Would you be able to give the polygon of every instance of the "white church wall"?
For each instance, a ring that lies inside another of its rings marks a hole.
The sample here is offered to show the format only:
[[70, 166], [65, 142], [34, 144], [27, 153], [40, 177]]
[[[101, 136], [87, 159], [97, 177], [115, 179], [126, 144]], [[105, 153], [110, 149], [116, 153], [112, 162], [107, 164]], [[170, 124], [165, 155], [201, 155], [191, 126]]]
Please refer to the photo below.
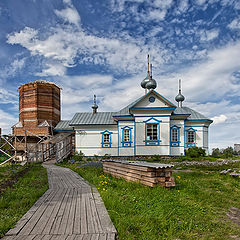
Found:
[[[117, 124], [116, 126], [110, 125], [102, 126], [104, 125], [99, 125], [97, 126], [82, 126], [78, 130], [75, 126], [75, 139], [76, 151], [79, 152], [81, 151], [86, 156], [92, 156], [96, 155], [103, 156], [106, 154], [117, 156], [118, 154], [118, 135]], [[102, 145], [102, 136], [101, 132], [103, 132], [106, 130], [110, 132], [111, 132], [111, 147], [107, 148], [103, 148]]]
[[[136, 131], [136, 138], [135, 149], [136, 155], [169, 155], [170, 150], [169, 141], [169, 137], [170, 123], [169, 118], [170, 120], [170, 115], [168, 116], [162, 116], [158, 115], [160, 116], [154, 116], [154, 117], [151, 121], [151, 116], [141, 117], [135, 117]], [[148, 121], [150, 122], [154, 122], [159, 123], [160, 141], [159, 145], [152, 146], [152, 145], [145, 145], [146, 137], [145, 129], [146, 121], [150, 120]]]
[[[118, 123], [119, 141], [119, 156], [134, 156], [134, 152], [135, 136], [135, 126], [134, 121], [119, 121]], [[130, 128], [131, 130], [131, 143], [124, 143], [123, 140], [123, 129], [126, 128]], [[129, 145], [131, 146], [128, 146]]]
[[[162, 99], [159, 99], [157, 95], [153, 93], [148, 96], [144, 98], [144, 99], [134, 106], [134, 108], [139, 108], [154, 107], [169, 107], [169, 105], [161, 100]], [[149, 99], [150, 97], [154, 97], [155, 99], [155, 101], [154, 102], [150, 102]]]
[[187, 122], [185, 125], [185, 141], [186, 141], [185, 145], [187, 148], [187, 130], [191, 128], [194, 128], [192, 129], [196, 130], [196, 138], [195, 142], [197, 147], [205, 148], [204, 137], [204, 132], [205, 130], [204, 123]]
[[177, 146], [171, 146], [171, 150], [170, 155], [175, 156], [179, 156], [184, 155], [184, 140], [185, 142], [184, 135], [184, 129], [185, 125], [184, 120], [178, 119], [180, 120], [171, 120], [171, 127], [175, 126], [179, 127], [179, 132], [178, 130], [179, 138], [179, 145]]

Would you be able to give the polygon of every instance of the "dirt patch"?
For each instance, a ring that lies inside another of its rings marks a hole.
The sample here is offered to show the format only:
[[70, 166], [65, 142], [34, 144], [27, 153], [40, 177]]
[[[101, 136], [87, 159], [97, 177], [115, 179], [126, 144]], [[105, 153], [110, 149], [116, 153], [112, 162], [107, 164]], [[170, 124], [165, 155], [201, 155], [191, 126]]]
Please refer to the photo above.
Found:
[[229, 212], [227, 212], [227, 217], [231, 220], [236, 224], [240, 226], [240, 209], [233, 207], [232, 206], [229, 210]]
[[7, 188], [10, 188], [17, 182], [19, 178], [23, 177], [30, 169], [30, 167], [26, 167], [28, 168], [25, 168], [21, 171], [17, 173], [12, 176], [9, 177], [9, 179], [0, 185], [0, 194], [4, 192]]

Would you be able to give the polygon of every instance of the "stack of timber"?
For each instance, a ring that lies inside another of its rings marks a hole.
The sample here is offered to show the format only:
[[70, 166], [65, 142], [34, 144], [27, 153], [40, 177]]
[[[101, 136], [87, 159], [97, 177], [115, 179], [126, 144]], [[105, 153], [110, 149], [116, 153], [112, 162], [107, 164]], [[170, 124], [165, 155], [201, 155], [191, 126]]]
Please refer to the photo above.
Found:
[[139, 182], [144, 185], [152, 187], [159, 185], [166, 187], [171, 187], [175, 186], [174, 176], [172, 178], [172, 167], [175, 165], [156, 163], [150, 163], [142, 161], [134, 161], [114, 160], [103, 160], [103, 166], [104, 172], [110, 174], [115, 177], [119, 178], [123, 178], [128, 181], [132, 181]]

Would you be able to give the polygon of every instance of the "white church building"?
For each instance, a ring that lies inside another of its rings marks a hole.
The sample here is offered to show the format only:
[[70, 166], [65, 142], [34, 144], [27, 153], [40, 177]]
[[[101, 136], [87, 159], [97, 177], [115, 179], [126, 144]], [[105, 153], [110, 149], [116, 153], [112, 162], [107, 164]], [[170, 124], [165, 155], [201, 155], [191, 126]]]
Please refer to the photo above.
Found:
[[182, 106], [182, 103], [185, 99], [181, 92], [180, 81], [179, 84], [179, 92], [175, 99], [179, 103], [177, 106], [155, 91], [156, 86], [156, 82], [152, 77], [152, 72], [149, 71], [149, 60], [147, 77], [142, 81], [141, 85], [147, 93], [117, 112], [97, 112], [96, 98], [94, 98], [93, 112], [82, 112], [76, 113], [71, 121], [61, 121], [55, 128], [56, 131], [61, 131], [69, 129], [73, 129], [75, 133], [75, 151], [81, 152], [86, 156], [95, 156], [93, 155], [103, 156], [107, 154], [113, 156], [149, 156], [153, 155], [168, 156], [177, 156], [184, 155], [184, 150], [194, 146], [204, 148], [208, 154], [208, 129], [212, 121], [201, 114], [187, 107]]

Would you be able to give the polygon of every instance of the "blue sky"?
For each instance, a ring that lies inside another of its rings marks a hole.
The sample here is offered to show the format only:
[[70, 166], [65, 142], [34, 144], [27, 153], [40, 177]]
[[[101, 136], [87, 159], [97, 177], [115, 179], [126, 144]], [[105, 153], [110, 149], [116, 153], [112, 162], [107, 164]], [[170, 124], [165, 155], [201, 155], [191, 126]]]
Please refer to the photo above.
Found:
[[42, 79], [52, 81], [62, 87], [62, 119], [70, 119], [76, 111], [91, 111], [92, 97], [95, 93], [98, 97], [99, 111], [117, 111], [132, 101], [144, 94], [144, 90], [140, 88], [140, 82], [146, 77], [146, 57], [149, 52], [153, 68], [153, 76], [157, 81], [157, 91], [173, 102], [177, 93], [178, 79], [182, 79], [183, 93], [186, 99], [183, 105], [188, 106], [213, 119], [214, 123], [210, 126], [210, 147], [225, 147], [240, 142], [240, 105], [239, 101], [240, 89], [240, 2], [236, 0], [129, 0], [26, 0], [1, 0], [0, 5], [0, 125], [6, 133], [10, 131], [10, 126], [18, 121], [18, 96], [17, 89], [21, 84], [38, 79]]

